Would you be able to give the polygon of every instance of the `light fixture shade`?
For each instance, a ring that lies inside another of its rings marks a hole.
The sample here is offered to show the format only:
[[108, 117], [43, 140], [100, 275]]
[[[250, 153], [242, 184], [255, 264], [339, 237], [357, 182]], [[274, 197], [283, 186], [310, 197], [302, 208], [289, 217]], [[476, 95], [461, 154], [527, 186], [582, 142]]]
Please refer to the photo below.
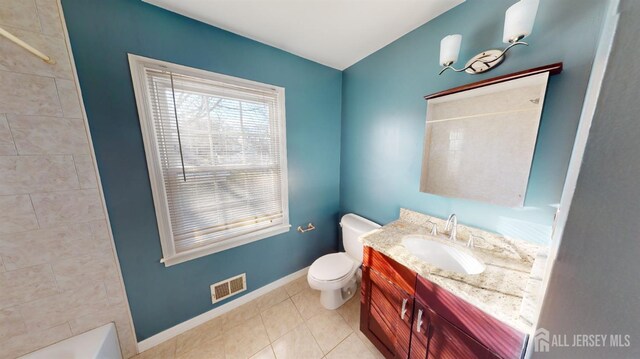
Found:
[[456, 34], [452, 35], [445, 36], [441, 41], [440, 48], [440, 64], [444, 66], [454, 63], [457, 61], [460, 49], [462, 37], [460, 34]]
[[512, 40], [530, 35], [533, 27], [539, 3], [539, 0], [521, 0], [507, 9], [505, 16], [503, 39], [503, 43], [508, 43]]

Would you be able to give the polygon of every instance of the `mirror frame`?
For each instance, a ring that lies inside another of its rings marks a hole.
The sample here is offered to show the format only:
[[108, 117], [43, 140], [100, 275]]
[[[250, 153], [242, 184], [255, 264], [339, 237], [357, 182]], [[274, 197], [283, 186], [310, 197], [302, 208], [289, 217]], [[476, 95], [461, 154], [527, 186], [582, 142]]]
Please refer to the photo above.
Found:
[[424, 96], [424, 100], [428, 100], [465, 91], [508, 81], [542, 73], [549, 72], [549, 76], [559, 74], [563, 68], [563, 63], [561, 62], [533, 68], [517, 72], [488, 79], [456, 87]]

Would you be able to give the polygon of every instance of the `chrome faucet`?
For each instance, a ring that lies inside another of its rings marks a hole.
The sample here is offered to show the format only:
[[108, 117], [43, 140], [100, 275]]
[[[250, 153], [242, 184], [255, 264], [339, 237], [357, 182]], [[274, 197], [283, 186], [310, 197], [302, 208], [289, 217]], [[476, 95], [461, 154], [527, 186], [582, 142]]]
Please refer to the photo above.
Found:
[[453, 241], [456, 241], [457, 237], [457, 218], [455, 214], [451, 214], [448, 218], [447, 222], [446, 223], [444, 231], [450, 230], [449, 231], [449, 239]]

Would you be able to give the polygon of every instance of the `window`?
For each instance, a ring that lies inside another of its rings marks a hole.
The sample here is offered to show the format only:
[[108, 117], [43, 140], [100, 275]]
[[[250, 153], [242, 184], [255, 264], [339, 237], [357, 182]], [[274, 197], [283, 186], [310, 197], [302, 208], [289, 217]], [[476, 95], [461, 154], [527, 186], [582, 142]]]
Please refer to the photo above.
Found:
[[129, 55], [132, 76], [141, 125], [163, 253], [162, 261], [168, 266], [289, 231], [284, 101], [284, 88], [267, 85], [133, 55]]

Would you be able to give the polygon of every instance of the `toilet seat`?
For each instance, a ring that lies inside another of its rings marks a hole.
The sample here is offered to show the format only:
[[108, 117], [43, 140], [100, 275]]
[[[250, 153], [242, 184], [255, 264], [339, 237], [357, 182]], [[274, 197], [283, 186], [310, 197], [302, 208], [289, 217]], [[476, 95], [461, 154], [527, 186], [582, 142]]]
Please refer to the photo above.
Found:
[[342, 251], [341, 253], [335, 253], [326, 255], [319, 258], [313, 263], [309, 269], [309, 275], [315, 280], [321, 282], [331, 282], [340, 281], [352, 275], [358, 267], [358, 265], [351, 257]]

